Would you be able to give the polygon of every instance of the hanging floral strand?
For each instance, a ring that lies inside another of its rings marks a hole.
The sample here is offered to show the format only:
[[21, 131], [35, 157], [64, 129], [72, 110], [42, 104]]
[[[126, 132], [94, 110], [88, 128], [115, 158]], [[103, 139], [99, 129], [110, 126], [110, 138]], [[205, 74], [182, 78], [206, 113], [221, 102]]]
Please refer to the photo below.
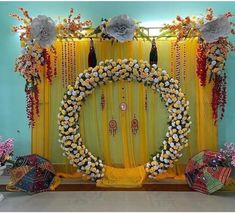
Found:
[[206, 86], [207, 73], [206, 64], [207, 57], [206, 54], [206, 45], [202, 42], [204, 41], [200, 41], [197, 48], [197, 68], [196, 72], [198, 77], [200, 81], [200, 85], [202, 86]]
[[33, 127], [35, 118], [34, 117], [34, 113], [39, 114], [39, 94], [38, 85], [40, 82], [40, 76], [43, 71], [42, 66], [45, 66], [45, 75], [47, 80], [51, 83], [54, 76], [56, 76], [56, 70], [57, 60], [56, 51], [52, 44], [56, 38], [65, 38], [73, 36], [81, 38], [85, 36], [83, 32], [84, 28], [90, 27], [92, 23], [90, 20], [83, 22], [80, 21], [80, 14], [74, 17], [73, 18], [73, 9], [71, 9], [68, 19], [63, 19], [63, 21], [57, 24], [51, 18], [44, 15], [38, 15], [37, 17], [33, 18], [30, 17], [28, 11], [23, 8], [19, 8], [19, 9], [23, 16], [16, 14], [11, 14], [9, 15], [15, 18], [22, 23], [21, 25], [12, 27], [12, 31], [18, 33], [21, 42], [23, 47], [23, 54], [18, 57], [16, 61], [15, 71], [20, 73], [26, 80], [26, 84], [25, 88], [27, 104], [26, 106], [27, 116], [29, 120], [29, 125]]
[[51, 58], [49, 54], [47, 49], [43, 49], [44, 59], [45, 59], [46, 71], [46, 77], [51, 84], [52, 81], [53, 74], [52, 70], [51, 63]]
[[[215, 124], [217, 123], [219, 111], [217, 110], [221, 109], [221, 114], [218, 118], [223, 118], [225, 110], [226, 98], [226, 76], [225, 69], [226, 57], [230, 51], [235, 51], [235, 46], [229, 41], [228, 36], [230, 34], [235, 34], [235, 30], [231, 28], [235, 25], [233, 22], [229, 22], [229, 18], [235, 15], [230, 12], [228, 12], [216, 18], [212, 9], [208, 8], [205, 16], [197, 17], [190, 17], [182, 18], [178, 15], [176, 18], [171, 24], [166, 24], [162, 29], [165, 36], [167, 34], [176, 36], [177, 38], [176, 45], [179, 41], [183, 41], [187, 38], [198, 37], [197, 60], [197, 67], [196, 71], [200, 81], [201, 86], [206, 86], [207, 83], [214, 82], [212, 93], [212, 106], [213, 116]], [[209, 76], [209, 80], [207, 81], [207, 75]]]

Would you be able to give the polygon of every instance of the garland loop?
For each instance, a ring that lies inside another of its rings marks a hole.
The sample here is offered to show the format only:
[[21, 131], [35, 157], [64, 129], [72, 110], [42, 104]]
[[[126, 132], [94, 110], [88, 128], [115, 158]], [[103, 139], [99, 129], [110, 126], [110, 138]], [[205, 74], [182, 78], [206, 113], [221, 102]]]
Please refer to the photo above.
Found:
[[159, 68], [154, 64], [150, 65], [145, 61], [141, 60], [139, 61], [131, 59], [119, 59], [115, 61], [111, 59], [99, 63], [99, 65], [93, 68], [91, 67], [86, 70], [77, 77], [76, 82], [74, 86], [69, 85], [61, 103], [60, 111], [58, 115], [59, 133], [59, 141], [64, 152], [64, 155], [70, 160], [70, 164], [78, 168], [78, 171], [82, 171], [85, 175], [90, 176], [91, 180], [96, 181], [104, 176], [104, 166], [102, 160], [92, 154], [84, 145], [79, 130], [79, 114], [85, 98], [91, 94], [98, 85], [102, 85], [110, 81], [116, 82], [117, 81], [122, 80], [142, 82], [146, 86], [150, 87], [158, 92], [164, 101], [169, 113], [169, 124], [165, 139], [162, 144], [160, 152], [156, 153], [146, 165], [146, 171], [151, 178], [165, 171], [170, 167], [173, 167], [173, 163], [179, 159], [182, 155], [181, 150], [188, 145], [187, 135], [190, 131], [190, 127], [191, 123], [189, 113], [188, 115], [189, 104], [178, 85], [178, 81], [172, 78], [170, 78], [166, 71]]

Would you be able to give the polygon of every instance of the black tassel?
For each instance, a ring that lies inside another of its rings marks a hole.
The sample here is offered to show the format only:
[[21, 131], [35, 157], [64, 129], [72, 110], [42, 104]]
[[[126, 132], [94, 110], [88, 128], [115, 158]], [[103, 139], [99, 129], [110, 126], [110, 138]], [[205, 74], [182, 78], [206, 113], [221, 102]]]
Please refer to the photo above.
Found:
[[156, 64], [157, 66], [158, 60], [158, 56], [156, 44], [155, 39], [152, 40], [152, 45], [150, 53], [149, 62], [150, 60], [150, 65]]
[[88, 57], [88, 66], [91, 67], [95, 67], [97, 65], [96, 52], [95, 54], [94, 43], [92, 39], [90, 41], [90, 49]]

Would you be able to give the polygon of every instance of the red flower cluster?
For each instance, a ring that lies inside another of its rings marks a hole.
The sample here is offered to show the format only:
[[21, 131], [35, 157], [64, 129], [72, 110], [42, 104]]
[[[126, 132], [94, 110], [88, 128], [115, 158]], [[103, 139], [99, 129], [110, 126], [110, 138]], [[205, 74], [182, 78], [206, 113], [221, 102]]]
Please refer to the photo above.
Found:
[[214, 81], [214, 85], [212, 91], [212, 101], [211, 106], [212, 104], [213, 115], [214, 123], [216, 124], [218, 120], [219, 110], [220, 107], [221, 109], [220, 119], [222, 119], [224, 117], [226, 102], [227, 95], [226, 94], [226, 80], [227, 78], [225, 73], [223, 77], [216, 75]]
[[196, 72], [198, 77], [200, 81], [200, 85], [203, 86], [207, 85], [206, 84], [207, 71], [206, 68], [206, 58], [207, 60], [206, 53], [206, 47], [204, 43], [202, 42], [201, 41], [198, 45], [197, 52], [197, 68]]

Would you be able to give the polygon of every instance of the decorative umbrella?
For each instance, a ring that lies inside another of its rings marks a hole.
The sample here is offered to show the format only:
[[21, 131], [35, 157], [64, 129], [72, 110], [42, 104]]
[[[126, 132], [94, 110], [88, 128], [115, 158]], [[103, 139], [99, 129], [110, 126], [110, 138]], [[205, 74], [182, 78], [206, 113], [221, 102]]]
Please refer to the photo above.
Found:
[[196, 155], [192, 158], [189, 161], [186, 168], [185, 173], [186, 179], [189, 185], [193, 190], [201, 192], [207, 194], [211, 194], [218, 190], [222, 188], [227, 180], [231, 172], [231, 167], [230, 169], [227, 165], [226, 167], [225, 161], [221, 158], [219, 153], [205, 150]]
[[34, 154], [31, 155], [23, 156], [18, 157], [14, 165], [10, 171], [11, 180], [11, 184], [10, 185], [20, 190], [28, 192], [40, 192], [49, 190], [49, 188], [53, 181], [55, 176], [55, 171], [51, 163], [46, 159], [38, 155]]

